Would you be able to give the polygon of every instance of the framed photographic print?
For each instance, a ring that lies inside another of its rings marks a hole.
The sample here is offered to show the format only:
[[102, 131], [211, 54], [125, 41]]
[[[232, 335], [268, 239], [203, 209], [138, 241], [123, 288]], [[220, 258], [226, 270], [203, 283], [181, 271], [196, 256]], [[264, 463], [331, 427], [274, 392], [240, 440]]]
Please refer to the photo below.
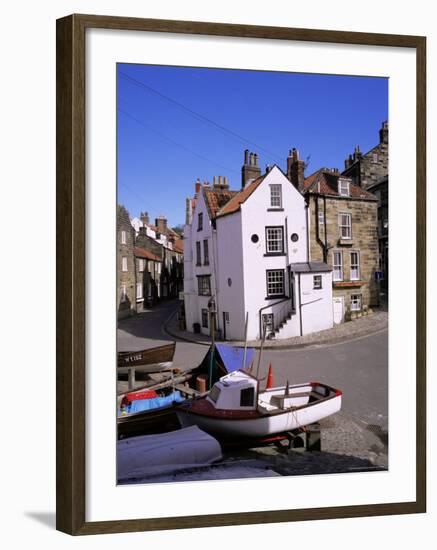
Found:
[[57, 21], [57, 529], [73, 535], [293, 521], [424, 512], [426, 508], [425, 295], [426, 108], [425, 99], [426, 42], [424, 37], [80, 15], [72, 15]]

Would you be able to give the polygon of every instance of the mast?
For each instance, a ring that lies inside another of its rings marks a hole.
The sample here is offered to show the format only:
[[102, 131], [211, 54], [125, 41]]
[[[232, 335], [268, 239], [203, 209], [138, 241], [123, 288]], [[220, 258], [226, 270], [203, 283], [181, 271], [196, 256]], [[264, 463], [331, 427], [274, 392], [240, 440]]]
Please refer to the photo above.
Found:
[[242, 368], [245, 369], [246, 364], [247, 346], [247, 340], [248, 322], [248, 312], [246, 313], [245, 332], [245, 342], [243, 358], [243, 363]]

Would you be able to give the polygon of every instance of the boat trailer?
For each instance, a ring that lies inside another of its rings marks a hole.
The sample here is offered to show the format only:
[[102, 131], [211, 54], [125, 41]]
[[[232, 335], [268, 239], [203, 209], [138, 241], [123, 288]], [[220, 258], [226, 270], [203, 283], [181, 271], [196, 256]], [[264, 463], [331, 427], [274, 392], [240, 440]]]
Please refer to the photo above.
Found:
[[249, 448], [265, 446], [273, 444], [286, 452], [321, 451], [321, 428], [319, 423], [315, 423], [295, 430], [281, 433], [266, 437], [258, 438], [238, 438], [238, 440], [230, 438], [218, 438], [224, 450], [232, 450], [240, 448]]

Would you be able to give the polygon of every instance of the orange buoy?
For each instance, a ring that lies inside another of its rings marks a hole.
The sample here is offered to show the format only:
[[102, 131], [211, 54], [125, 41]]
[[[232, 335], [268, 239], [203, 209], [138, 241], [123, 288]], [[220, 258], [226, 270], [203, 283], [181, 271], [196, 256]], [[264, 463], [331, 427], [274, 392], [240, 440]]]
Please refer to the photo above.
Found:
[[266, 389], [272, 388], [273, 387], [273, 383], [272, 366], [270, 362], [269, 366], [269, 370], [268, 373]]

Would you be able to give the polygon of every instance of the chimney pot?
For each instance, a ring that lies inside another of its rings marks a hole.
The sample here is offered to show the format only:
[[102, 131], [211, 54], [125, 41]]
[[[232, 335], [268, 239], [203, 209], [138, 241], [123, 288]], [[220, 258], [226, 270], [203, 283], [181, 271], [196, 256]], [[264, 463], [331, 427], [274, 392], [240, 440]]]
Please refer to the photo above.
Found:
[[248, 165], [247, 164], [249, 163], [249, 151], [247, 148], [244, 152], [244, 164]]

